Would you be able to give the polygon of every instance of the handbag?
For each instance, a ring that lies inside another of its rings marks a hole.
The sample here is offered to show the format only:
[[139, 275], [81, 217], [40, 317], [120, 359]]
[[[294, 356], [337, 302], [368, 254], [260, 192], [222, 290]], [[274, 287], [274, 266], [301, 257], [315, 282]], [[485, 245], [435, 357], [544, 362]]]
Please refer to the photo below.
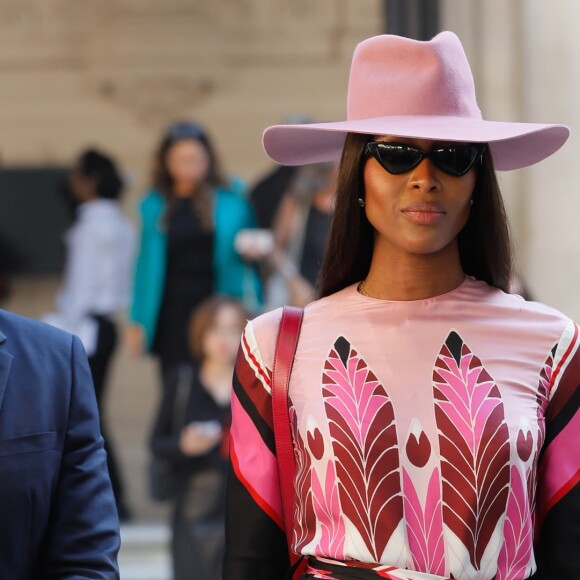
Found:
[[282, 503], [282, 509], [291, 567], [287, 577], [291, 578], [298, 577], [304, 570], [306, 562], [303, 558], [292, 552], [291, 547], [293, 532], [294, 480], [296, 466], [288, 410], [288, 387], [303, 317], [303, 309], [298, 307], [284, 306], [275, 349], [272, 377], [272, 391], [273, 421], [277, 461]]
[[[179, 481], [179, 473], [178, 466], [175, 461], [161, 458], [152, 454], [149, 461], [147, 472], [148, 491], [151, 499], [161, 502], [172, 499], [176, 494]], [[185, 423], [187, 404], [192, 382], [192, 368], [188, 365], [184, 365], [178, 369], [175, 399], [173, 405], [170, 427], [170, 434], [178, 436]]]

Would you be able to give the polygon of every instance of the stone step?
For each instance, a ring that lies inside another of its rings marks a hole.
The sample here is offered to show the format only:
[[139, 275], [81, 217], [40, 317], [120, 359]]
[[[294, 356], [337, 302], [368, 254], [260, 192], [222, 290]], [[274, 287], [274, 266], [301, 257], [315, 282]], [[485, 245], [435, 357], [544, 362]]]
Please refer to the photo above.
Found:
[[171, 580], [171, 564], [169, 550], [170, 530], [166, 525], [158, 524], [126, 524], [121, 527], [121, 549], [119, 555], [119, 563], [121, 580]]

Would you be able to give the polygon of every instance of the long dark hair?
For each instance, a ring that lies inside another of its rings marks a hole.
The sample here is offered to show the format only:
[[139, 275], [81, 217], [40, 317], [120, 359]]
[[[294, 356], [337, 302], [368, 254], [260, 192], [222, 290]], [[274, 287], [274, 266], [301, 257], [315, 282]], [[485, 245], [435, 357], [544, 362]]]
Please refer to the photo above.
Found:
[[214, 188], [225, 186], [226, 182], [222, 174], [220, 164], [212, 142], [205, 129], [198, 123], [191, 121], [183, 121], [172, 124], [165, 133], [156, 151], [151, 185], [165, 197], [170, 212], [175, 202], [174, 183], [167, 167], [167, 158], [169, 151], [177, 142], [186, 140], [195, 141], [201, 144], [207, 153], [209, 164], [208, 171], [205, 179], [191, 199], [192, 209], [200, 218], [206, 230], [212, 227], [212, 193]]
[[[363, 279], [368, 275], [374, 249], [374, 230], [358, 202], [359, 197], [364, 199], [364, 165], [365, 145], [373, 136], [351, 133], [346, 138], [340, 164], [335, 209], [319, 283], [321, 297], [327, 296]], [[472, 198], [474, 202], [466, 225], [458, 236], [459, 253], [462, 267], [465, 273], [507, 292], [512, 272], [512, 247], [508, 221], [489, 149], [485, 147], [482, 162], [479, 168]]]

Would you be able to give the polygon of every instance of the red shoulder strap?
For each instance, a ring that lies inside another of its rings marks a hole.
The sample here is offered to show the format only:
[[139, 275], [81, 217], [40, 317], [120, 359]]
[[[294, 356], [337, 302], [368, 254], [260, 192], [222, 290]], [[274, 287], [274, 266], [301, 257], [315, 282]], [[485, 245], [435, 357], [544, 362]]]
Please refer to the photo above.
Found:
[[293, 533], [293, 510], [295, 490], [294, 488], [295, 462], [288, 408], [288, 387], [301, 327], [303, 315], [303, 309], [298, 307], [284, 306], [276, 344], [273, 367], [272, 382], [272, 397], [274, 432], [284, 521], [291, 562], [294, 563], [297, 558], [290, 550]]

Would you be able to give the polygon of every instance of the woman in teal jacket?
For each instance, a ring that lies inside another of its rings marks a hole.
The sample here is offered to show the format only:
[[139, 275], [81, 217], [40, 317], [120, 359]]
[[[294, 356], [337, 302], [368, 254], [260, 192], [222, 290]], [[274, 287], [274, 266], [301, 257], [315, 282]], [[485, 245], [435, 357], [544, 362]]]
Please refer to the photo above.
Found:
[[153, 179], [154, 186], [139, 203], [141, 226], [140, 249], [137, 260], [128, 334], [129, 345], [134, 351], [145, 350], [158, 355], [164, 387], [175, 380], [180, 366], [190, 361], [186, 330], [190, 315], [197, 304], [212, 293], [220, 293], [240, 298], [249, 310], [256, 311], [261, 297], [259, 278], [252, 264], [244, 261], [234, 248], [234, 239], [240, 230], [256, 226], [253, 211], [245, 198], [244, 184], [238, 180], [227, 181], [221, 176], [216, 156], [207, 134], [198, 124], [189, 122], [172, 125], [164, 137], [157, 153], [157, 164]]

